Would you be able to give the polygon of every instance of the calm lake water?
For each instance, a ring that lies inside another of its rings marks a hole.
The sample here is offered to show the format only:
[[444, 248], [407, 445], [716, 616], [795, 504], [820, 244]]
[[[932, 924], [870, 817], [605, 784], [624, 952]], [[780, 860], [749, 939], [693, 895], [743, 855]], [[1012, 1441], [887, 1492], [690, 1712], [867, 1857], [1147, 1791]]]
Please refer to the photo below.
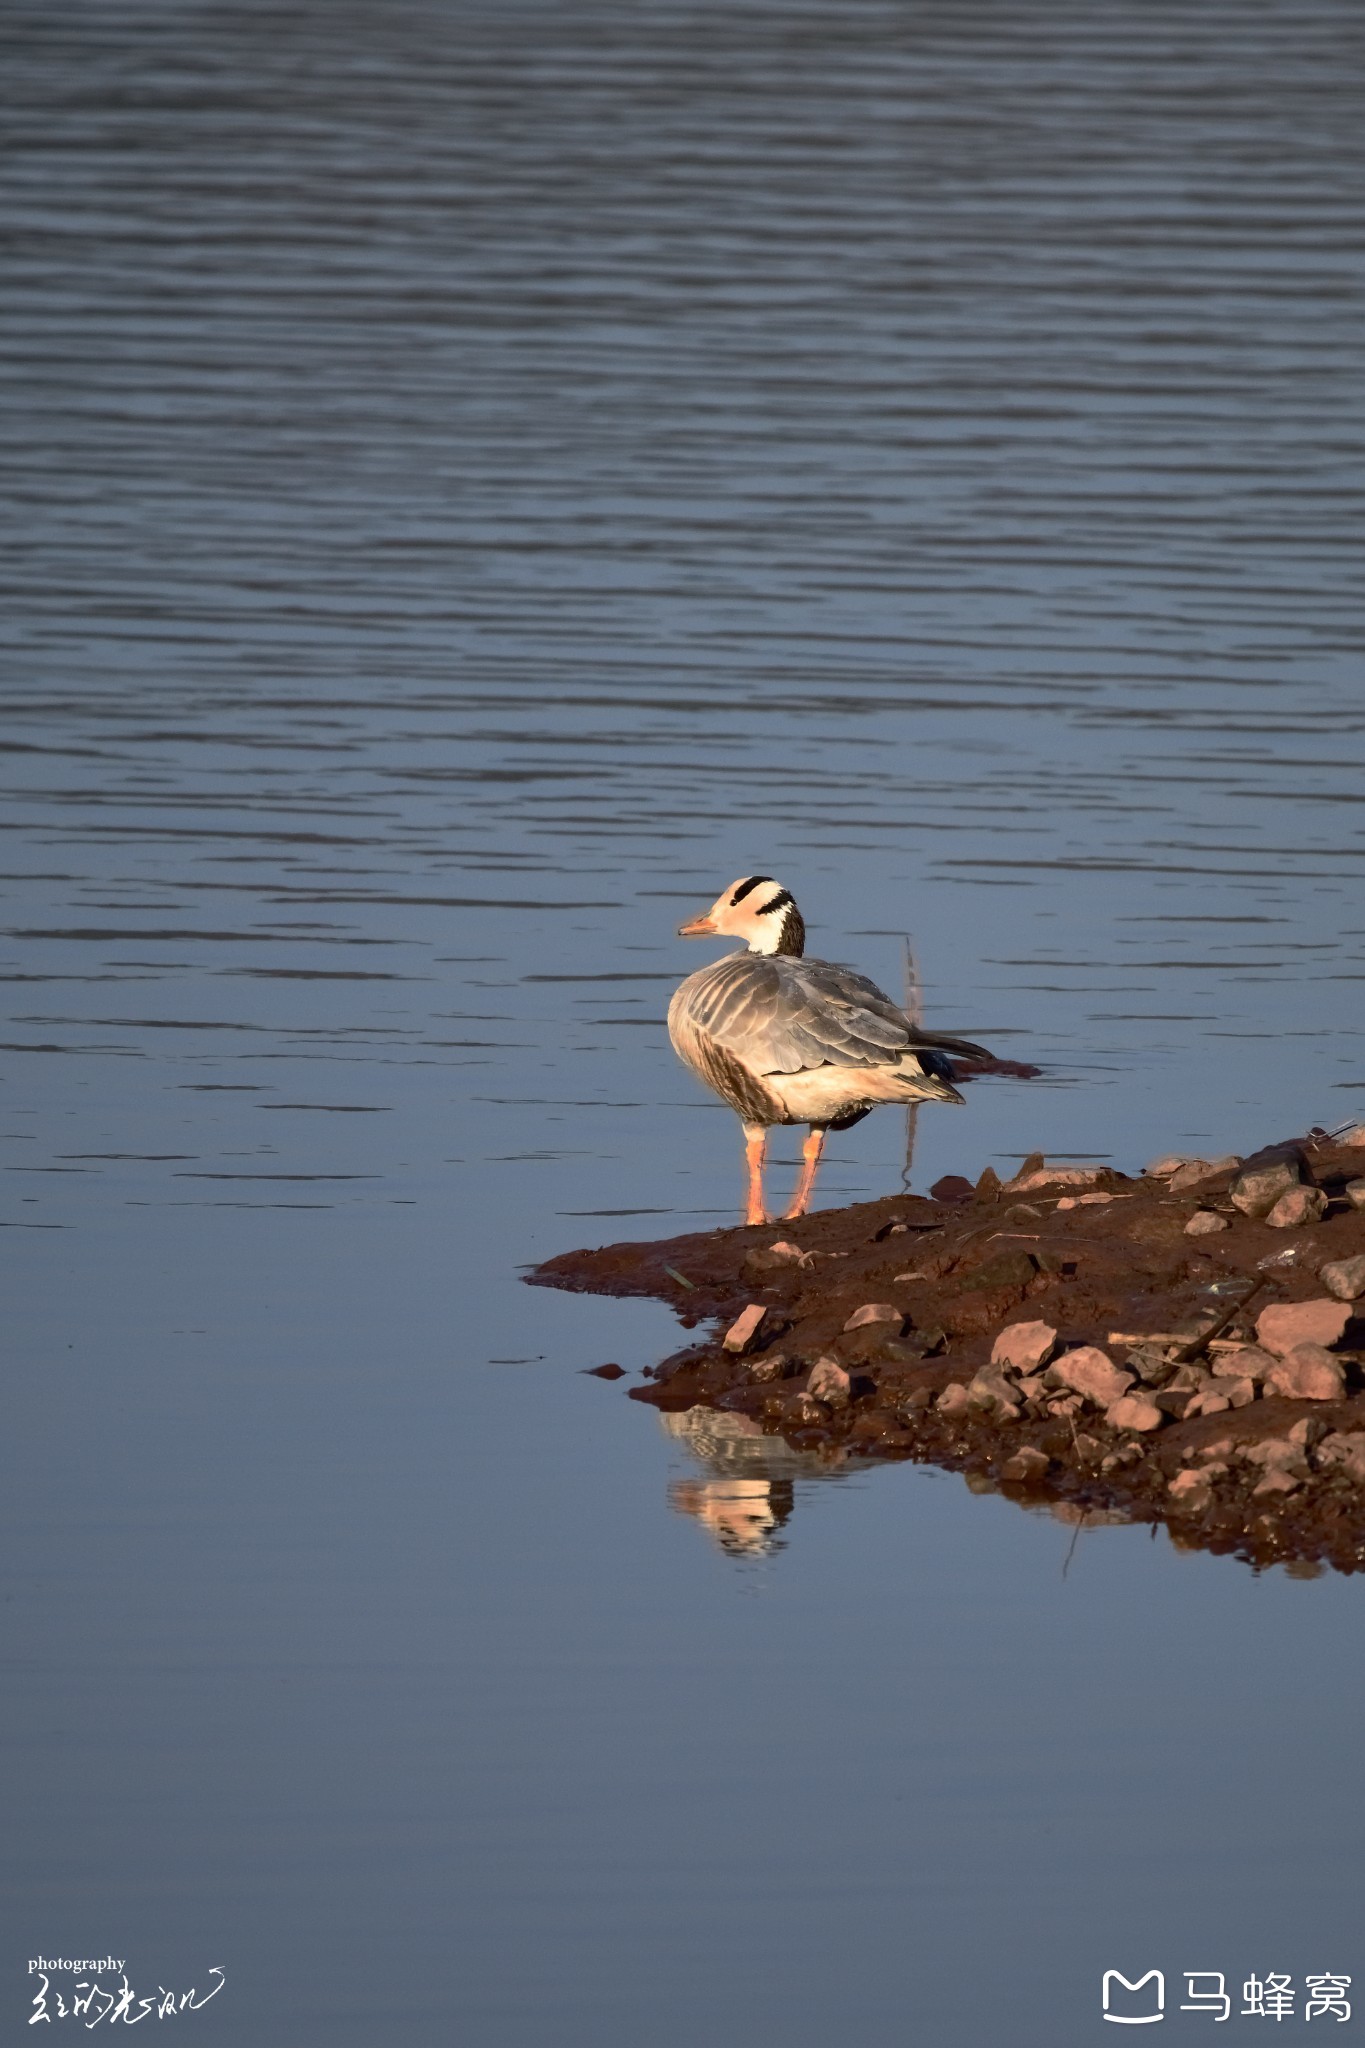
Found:
[[[741, 1192], [738, 1130], [672, 1060], [661, 1021], [671, 984], [710, 954], [671, 935], [734, 874], [771, 871], [798, 893], [815, 949], [898, 986], [911, 934], [932, 1021], [1045, 1068], [921, 1116], [914, 1184], [1044, 1150], [1133, 1167], [1165, 1148], [1222, 1151], [1365, 1114], [1361, 282], [1363, 29], [1348, 3], [702, 0], [10, 2], [7, 39], [3, 821], [6, 1760], [5, 2039], [28, 2035], [33, 1957], [122, 1957], [139, 1992], [227, 1983], [184, 2033], [254, 2048], [450, 2040], [486, 2047], [1041, 2047], [1101, 2040], [1100, 1973], [1163, 1969], [1175, 2027], [1188, 1968], [1227, 1976], [1365, 1974], [1359, 1905], [1362, 1589], [1184, 1555], [1140, 1530], [1075, 1530], [905, 1466], [822, 1480], [774, 1449], [762, 1527], [726, 1521], [740, 1452], [678, 1433], [578, 1367], [651, 1364], [677, 1341], [667, 1310], [530, 1291], [520, 1270], [564, 1247], [731, 1221]], [[831, 1144], [826, 1204], [899, 1186], [905, 1133], [888, 1111]]]

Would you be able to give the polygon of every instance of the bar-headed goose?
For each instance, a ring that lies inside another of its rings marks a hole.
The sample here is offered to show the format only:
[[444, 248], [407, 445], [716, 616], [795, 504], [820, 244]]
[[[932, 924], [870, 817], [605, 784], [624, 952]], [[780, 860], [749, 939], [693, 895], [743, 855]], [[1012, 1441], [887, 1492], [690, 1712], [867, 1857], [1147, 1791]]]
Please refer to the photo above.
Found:
[[745, 950], [732, 951], [685, 979], [670, 1002], [667, 1025], [674, 1048], [686, 1064], [742, 1118], [748, 1171], [746, 1224], [764, 1223], [763, 1170], [767, 1131], [774, 1124], [807, 1123], [802, 1169], [787, 1217], [801, 1216], [809, 1204], [826, 1130], [848, 1128], [879, 1104], [927, 1100], [961, 1103], [947, 1055], [986, 1060], [991, 1055], [970, 1041], [920, 1030], [871, 981], [844, 966], [804, 957], [805, 925], [790, 892], [769, 876], [741, 877], [724, 890], [707, 912], [680, 925], [679, 937], [731, 936], [744, 941]]

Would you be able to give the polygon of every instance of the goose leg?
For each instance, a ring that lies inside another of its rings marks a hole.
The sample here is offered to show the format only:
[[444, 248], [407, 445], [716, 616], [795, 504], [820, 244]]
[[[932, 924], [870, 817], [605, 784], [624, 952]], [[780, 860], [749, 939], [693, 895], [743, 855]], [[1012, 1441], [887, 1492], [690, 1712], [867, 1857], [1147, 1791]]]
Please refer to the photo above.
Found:
[[763, 1180], [767, 1133], [766, 1126], [746, 1122], [743, 1126], [748, 1179], [745, 1223], [750, 1226], [768, 1222], [764, 1201]]
[[802, 1216], [808, 1209], [826, 1134], [825, 1127], [812, 1125], [802, 1147], [803, 1165], [791, 1203], [786, 1213], [788, 1219]]

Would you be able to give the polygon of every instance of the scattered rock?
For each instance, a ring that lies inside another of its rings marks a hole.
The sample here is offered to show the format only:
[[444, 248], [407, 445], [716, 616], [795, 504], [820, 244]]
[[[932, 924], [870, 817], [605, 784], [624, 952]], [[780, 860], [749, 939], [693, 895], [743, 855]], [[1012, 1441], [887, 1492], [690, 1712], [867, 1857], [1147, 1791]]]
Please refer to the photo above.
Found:
[[1164, 1155], [1151, 1162], [1142, 1169], [1144, 1177], [1165, 1178], [1185, 1166], [1192, 1163], [1185, 1155]]
[[1230, 1189], [1230, 1197], [1234, 1206], [1249, 1218], [1265, 1217], [1285, 1193], [1299, 1185], [1300, 1176], [1297, 1158], [1282, 1157], [1246, 1169], [1234, 1180]]
[[921, 1386], [908, 1393], [900, 1404], [900, 1413], [903, 1417], [910, 1418], [919, 1414], [932, 1405], [934, 1398], [932, 1389], [926, 1386]]
[[785, 1354], [774, 1352], [753, 1362], [748, 1371], [749, 1382], [760, 1384], [774, 1382], [783, 1378], [788, 1370], [788, 1360]]
[[1099, 1406], [1107, 1408], [1126, 1394], [1133, 1383], [1133, 1375], [1126, 1370], [1115, 1366], [1106, 1353], [1095, 1346], [1085, 1346], [1062, 1354], [1053, 1361], [1047, 1370], [1050, 1381], [1082, 1395]]
[[1338, 1135], [1336, 1143], [1353, 1148], [1365, 1146], [1365, 1122], [1354, 1127], [1343, 1134]]
[[1165, 1420], [1163, 1413], [1152, 1401], [1143, 1395], [1133, 1394], [1120, 1397], [1106, 1411], [1105, 1420], [1111, 1428], [1145, 1433], [1161, 1428]]
[[1279, 1198], [1263, 1220], [1270, 1227], [1282, 1229], [1302, 1227], [1319, 1221], [1325, 1213], [1328, 1199], [1319, 1188], [1297, 1185]]
[[1199, 1460], [1216, 1459], [1225, 1460], [1233, 1455], [1235, 1447], [1233, 1438], [1229, 1436], [1208, 1442], [1195, 1448], [1194, 1454]]
[[963, 1289], [982, 1290], [1000, 1287], [1025, 1288], [1035, 1277], [1038, 1269], [1032, 1257], [1026, 1252], [1016, 1249], [1003, 1251], [987, 1259], [964, 1278], [961, 1283]]
[[892, 1325], [898, 1334], [903, 1329], [905, 1321], [904, 1311], [892, 1304], [884, 1303], [869, 1303], [855, 1310], [843, 1326], [845, 1334], [870, 1325]]
[[1006, 1480], [1025, 1483], [1035, 1483], [1045, 1475], [1051, 1462], [1048, 1456], [1037, 1448], [1025, 1446], [1006, 1460], [1001, 1469], [1001, 1477]]
[[1345, 1373], [1342, 1363], [1320, 1345], [1304, 1344], [1297, 1347], [1271, 1369], [1265, 1381], [1267, 1393], [1278, 1393], [1292, 1399], [1332, 1400], [1341, 1398], [1345, 1391]]
[[1169, 1181], [1169, 1192], [1180, 1192], [1222, 1173], [1234, 1170], [1242, 1163], [1238, 1155], [1228, 1155], [1216, 1160], [1193, 1160], [1186, 1162], [1175, 1171]]
[[1319, 1277], [1331, 1295], [1344, 1302], [1352, 1302], [1365, 1294], [1365, 1253], [1357, 1256], [1324, 1264], [1319, 1270]]
[[758, 1339], [768, 1314], [768, 1308], [762, 1303], [752, 1303], [742, 1311], [726, 1332], [722, 1340], [723, 1349], [735, 1355], [742, 1355], [754, 1346]]
[[953, 1382], [943, 1389], [935, 1404], [936, 1410], [951, 1421], [965, 1417], [971, 1407], [967, 1387], [961, 1383]]
[[815, 1257], [814, 1252], [804, 1251], [794, 1243], [789, 1241], [775, 1241], [769, 1248], [770, 1254], [784, 1264], [813, 1265]]
[[1011, 1323], [999, 1332], [992, 1347], [991, 1363], [1026, 1373], [1034, 1372], [1048, 1363], [1056, 1351], [1058, 1332], [1043, 1320]]
[[1214, 1211], [1200, 1209], [1185, 1226], [1185, 1235], [1200, 1236], [1218, 1233], [1224, 1231], [1230, 1227], [1226, 1218]]
[[616, 1380], [626, 1376], [625, 1369], [615, 1362], [609, 1362], [595, 1368], [583, 1368], [585, 1374], [609, 1380]]
[[1274, 1304], [1261, 1311], [1256, 1324], [1258, 1342], [1261, 1348], [1282, 1358], [1302, 1343], [1329, 1347], [1340, 1340], [1350, 1316], [1350, 1307], [1336, 1300], [1325, 1297], [1301, 1302]]
[[847, 1406], [851, 1395], [851, 1379], [847, 1371], [833, 1358], [825, 1356], [817, 1360], [810, 1373], [807, 1390], [810, 1395], [829, 1404], [831, 1408]]
[[1275, 1355], [1265, 1349], [1249, 1344], [1233, 1350], [1213, 1353], [1212, 1371], [1215, 1376], [1232, 1380], [1262, 1381], [1275, 1362]]
[[784, 1419], [789, 1426], [802, 1427], [830, 1422], [832, 1411], [825, 1403], [807, 1392], [794, 1395], [785, 1407]]
[[1354, 1207], [1358, 1209], [1365, 1209], [1365, 1178], [1350, 1181], [1344, 1188], [1344, 1194]]
[[1267, 1439], [1243, 1448], [1240, 1454], [1245, 1462], [1268, 1469], [1275, 1468], [1286, 1470], [1300, 1478], [1307, 1477], [1308, 1468], [1303, 1448], [1287, 1437]]
[[1156, 1387], [1164, 1385], [1175, 1369], [1165, 1347], [1142, 1344], [1130, 1348], [1126, 1361], [1127, 1367], [1146, 1385]]
[[1105, 1179], [1110, 1171], [1105, 1168], [1049, 1168], [1045, 1166], [1031, 1171], [1024, 1171], [1008, 1184], [1010, 1194], [1018, 1194], [1052, 1186], [1076, 1188], [1088, 1188]]
[[1207, 1471], [1188, 1469], [1178, 1473], [1169, 1481], [1168, 1492], [1173, 1504], [1179, 1505], [1183, 1511], [1198, 1512], [1212, 1505], [1212, 1491]]
[[1167, 1382], [1167, 1391], [1201, 1392], [1212, 1385], [1212, 1375], [1196, 1361], [1177, 1366]]
[[987, 1365], [976, 1374], [967, 1389], [969, 1404], [973, 1409], [984, 1412], [997, 1421], [1017, 1419], [1022, 1409], [1018, 1388], [1006, 1378], [1003, 1369], [994, 1365]]
[[1073, 1439], [1073, 1449], [1077, 1457], [1084, 1462], [1093, 1464], [1099, 1462], [1103, 1456], [1105, 1447], [1098, 1438], [1083, 1432], [1078, 1432]]
[[1130, 1441], [1119, 1445], [1116, 1450], [1105, 1457], [1101, 1464], [1101, 1473], [1106, 1476], [1116, 1470], [1125, 1468], [1137, 1463], [1141, 1460], [1143, 1453], [1138, 1445]]
[[1220, 1377], [1217, 1384], [1226, 1393], [1229, 1406], [1234, 1409], [1249, 1405], [1257, 1399], [1257, 1386], [1250, 1377], [1230, 1379]]
[[1306, 1450], [1310, 1448], [1328, 1435], [1328, 1425], [1317, 1416], [1303, 1416], [1286, 1432], [1288, 1440]]
[[1302, 1483], [1301, 1476], [1277, 1466], [1269, 1469], [1253, 1489], [1253, 1498], [1287, 1494], [1297, 1490]]
[[1068, 1418], [1081, 1413], [1085, 1405], [1085, 1398], [1075, 1393], [1067, 1393], [1054, 1398], [1048, 1402], [1048, 1413], [1056, 1417]]
[[1341, 1432], [1327, 1435], [1317, 1448], [1318, 1463], [1321, 1468], [1341, 1471], [1356, 1484], [1365, 1485], [1365, 1432]]
[[1111, 1192], [1100, 1190], [1074, 1196], [1067, 1196], [1058, 1200], [1056, 1206], [1059, 1211], [1069, 1210], [1079, 1206], [1112, 1203], [1116, 1198]]

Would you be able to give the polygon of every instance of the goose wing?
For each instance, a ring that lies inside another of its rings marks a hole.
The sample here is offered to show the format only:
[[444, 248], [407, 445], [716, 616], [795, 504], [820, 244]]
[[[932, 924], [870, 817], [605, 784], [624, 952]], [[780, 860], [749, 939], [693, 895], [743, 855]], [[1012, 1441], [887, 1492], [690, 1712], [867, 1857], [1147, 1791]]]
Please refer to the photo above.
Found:
[[[894, 1066], [907, 1051], [952, 1052], [964, 1057], [988, 1057], [968, 1041], [918, 1031], [896, 1005], [866, 977], [836, 963], [786, 956], [763, 956], [745, 952], [731, 955], [706, 972], [689, 1007], [693, 1023], [755, 1074], [793, 1074], [826, 1065], [852, 1069]], [[924, 1063], [932, 1071], [939, 1064], [931, 1058]]]

